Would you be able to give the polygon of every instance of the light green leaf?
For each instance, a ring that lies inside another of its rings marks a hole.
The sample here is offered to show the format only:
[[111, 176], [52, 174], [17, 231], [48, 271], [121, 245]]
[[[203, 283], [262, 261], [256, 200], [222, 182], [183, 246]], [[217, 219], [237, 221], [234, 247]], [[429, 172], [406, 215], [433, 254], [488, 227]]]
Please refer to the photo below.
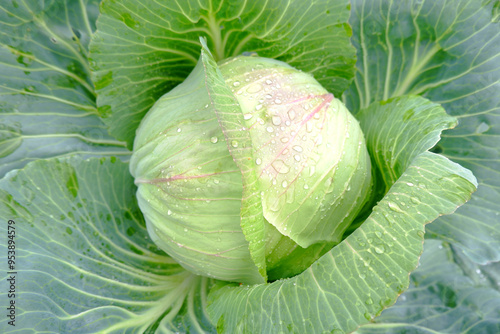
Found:
[[299, 71], [280, 61], [265, 58], [240, 56], [224, 61], [219, 67], [241, 108], [243, 126], [239, 125], [239, 131], [246, 130], [251, 137], [252, 155], [247, 157], [254, 167], [258, 180], [263, 213], [265, 219], [283, 235], [305, 248], [317, 243], [338, 243], [349, 226], [369, 197], [371, 182], [370, 160], [359, 124], [340, 101], [319, 84], [311, 75]]
[[[396, 304], [392, 307], [386, 310], [376, 319], [376, 323], [362, 326], [354, 333], [378, 334], [403, 333], [417, 334], [424, 333], [500, 333], [500, 294], [497, 284], [494, 288], [476, 281], [460, 268], [456, 261], [457, 249], [450, 245], [437, 240], [425, 240], [425, 250], [420, 260], [420, 267], [412, 273], [410, 288], [400, 296]], [[472, 275], [476, 276], [482, 275], [480, 270]], [[498, 275], [498, 263], [496, 270]]]
[[416, 266], [421, 252], [425, 225], [441, 215], [450, 213], [467, 200], [474, 189], [475, 180], [471, 174], [464, 178], [466, 171], [458, 165], [441, 156], [426, 152], [419, 155], [390, 189], [365, 222], [342, 242], [317, 261], [303, 273], [295, 277], [270, 284], [241, 287], [227, 285], [210, 291], [208, 311], [219, 332], [224, 333], [246, 332], [257, 333], [286, 332], [317, 333], [325, 331], [351, 331], [360, 325], [369, 322], [385, 308], [391, 305], [408, 286], [408, 275]]
[[148, 230], [153, 240], [179, 263], [192, 272], [220, 279], [253, 283], [263, 282], [263, 278], [252, 260], [240, 223], [241, 200], [243, 189], [241, 172], [233, 160], [226, 143], [207, 89], [205, 78], [216, 73], [207, 74], [201, 59], [196, 68], [184, 82], [160, 98], [143, 120], [134, 143], [134, 151], [130, 163], [130, 170], [138, 187], [137, 197], [141, 210], [145, 214]]
[[[372, 320], [385, 308], [393, 304], [396, 299], [408, 286], [408, 274], [416, 268], [422, 250], [424, 225], [435, 220], [438, 216], [451, 213], [468, 199], [478, 184], [471, 172], [444, 157], [427, 151], [438, 139], [443, 128], [454, 124], [454, 119], [446, 114], [442, 108], [421, 97], [407, 96], [380, 103], [375, 103], [358, 114], [362, 128], [366, 135], [367, 144], [377, 170], [389, 169], [387, 183], [381, 187], [389, 190], [373, 209], [367, 220], [338, 245], [298, 276], [266, 285], [247, 287], [224, 286], [210, 292], [209, 313], [218, 330], [224, 332], [293, 332], [352, 331], [358, 326]], [[386, 140], [379, 134], [385, 134], [396, 141]]]
[[473, 171], [479, 182], [479, 188], [470, 201], [453, 215], [440, 218], [428, 228], [428, 236], [445, 240], [462, 247], [471, 258], [480, 263], [500, 260], [500, 224], [498, 204], [500, 200], [500, 166], [499, 121], [500, 101], [498, 92], [500, 88], [500, 23], [498, 19], [498, 5], [496, 1], [454, 0], [420, 1], [353, 0], [350, 22], [354, 31], [352, 40], [358, 51], [358, 72], [353, 83], [344, 96], [349, 109], [354, 113], [376, 101], [381, 101], [407, 94], [421, 95], [442, 106], [449, 114], [458, 118], [459, 122], [455, 129], [445, 132], [435, 151], [439, 152]]
[[[206, 295], [211, 281], [187, 272], [157, 248], [150, 240], [134, 196], [135, 188], [127, 165], [114, 159], [86, 160], [76, 158], [69, 160], [40, 160], [30, 163], [22, 170], [9, 173], [0, 183], [0, 215], [15, 222], [16, 259], [12, 270], [16, 272], [16, 330], [24, 332], [67, 333], [155, 332], [160, 333], [181, 332], [201, 333], [214, 331], [204, 312]], [[7, 273], [3, 271], [0, 283], [2, 301], [7, 299]], [[6, 333], [14, 329], [4, 319], [0, 324], [0, 331]], [[0, 260], [6, 264], [7, 246], [2, 241]], [[2, 223], [0, 229], [3, 235], [7, 235], [7, 223]]]
[[2, 120], [0, 127], [0, 177], [11, 169], [20, 168], [30, 161], [42, 158], [59, 157], [76, 154], [86, 157], [108, 155], [129, 155], [124, 144], [109, 137], [105, 126], [97, 115], [94, 89], [89, 77], [90, 73], [87, 58], [87, 48], [98, 12], [98, 1], [4, 1], [0, 6], [0, 116]]
[[251, 256], [262, 278], [257, 283], [267, 282], [264, 241], [265, 237], [265, 222], [262, 212], [262, 205], [260, 195], [260, 185], [258, 181], [253, 154], [252, 140], [249, 132], [245, 125], [244, 117], [238, 102], [226, 84], [222, 75], [204, 40], [200, 40], [203, 46], [201, 57], [205, 71], [205, 83], [208, 94], [226, 141], [226, 145], [241, 173], [243, 187], [241, 204], [240, 225], [247, 241]]
[[303, 1], [298, 0], [278, 1], [261, 0], [248, 2], [213, 1], [183, 1], [160, 3], [150, 0], [140, 2], [133, 0], [118, 1], [104, 0], [101, 7], [101, 15], [97, 23], [98, 29], [91, 45], [91, 64], [95, 73], [94, 82], [99, 95], [98, 104], [100, 113], [107, 117], [106, 123], [110, 126], [111, 132], [116, 138], [126, 141], [131, 149], [135, 131], [142, 117], [159, 97], [184, 80], [196, 64], [200, 48], [199, 37], [206, 37], [208, 46], [212, 50], [216, 61], [246, 52], [256, 52], [261, 56], [283, 60], [293, 66], [313, 74], [332, 93], [340, 95], [348, 85], [353, 75], [354, 51], [349, 42], [351, 31], [347, 23], [349, 15], [349, 0], [331, 2], [327, 0]]
[[[416, 156], [430, 149], [439, 141], [441, 132], [455, 126], [457, 122], [455, 118], [448, 115], [442, 107], [419, 96], [405, 96], [390, 99], [386, 101], [372, 103], [369, 107], [359, 111], [357, 117], [360, 121], [363, 132], [367, 139], [368, 149], [378, 171], [382, 177], [385, 189], [389, 189], [395, 181], [399, 178]], [[383, 185], [380, 189], [384, 189]]]

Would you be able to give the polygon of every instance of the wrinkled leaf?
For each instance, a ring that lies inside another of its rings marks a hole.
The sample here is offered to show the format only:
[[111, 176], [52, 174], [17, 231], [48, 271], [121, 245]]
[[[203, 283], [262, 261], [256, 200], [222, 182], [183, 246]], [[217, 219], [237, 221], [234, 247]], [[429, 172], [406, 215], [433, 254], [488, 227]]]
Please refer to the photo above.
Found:
[[500, 88], [500, 23], [498, 19], [498, 3], [493, 1], [457, 0], [419, 1], [353, 0], [350, 21], [354, 32], [352, 41], [357, 50], [358, 61], [356, 79], [344, 96], [349, 109], [354, 113], [376, 101], [384, 101], [390, 98], [408, 94], [419, 94], [440, 105], [450, 114], [458, 118], [458, 126], [452, 130], [446, 131], [435, 150], [472, 171], [479, 181], [479, 188], [470, 201], [453, 215], [440, 218], [428, 228], [428, 237], [446, 240], [463, 248], [470, 257], [479, 263], [500, 260], [500, 222], [498, 206], [500, 199], [499, 185], [500, 175], [499, 115], [500, 100], [498, 92]]
[[0, 177], [13, 168], [21, 168], [30, 161], [42, 158], [60, 157], [72, 154], [84, 156], [121, 155], [129, 155], [124, 143], [116, 141], [109, 137], [106, 127], [97, 115], [94, 87], [90, 80], [90, 72], [87, 58], [88, 46], [98, 12], [98, 1], [24, 1], [5, 1], [0, 6], [0, 116], [2, 120], [0, 127]]
[[381, 316], [377, 318], [375, 324], [361, 326], [355, 333], [365, 334], [409, 333], [413, 334], [426, 333], [498, 333], [500, 329], [500, 293], [497, 286], [493, 288], [476, 281], [469, 276], [457, 265], [454, 250], [449, 244], [436, 240], [425, 240], [425, 250], [420, 260], [421, 266], [412, 274], [410, 288], [400, 296], [396, 304], [383, 312]]
[[[196, 276], [184, 270], [150, 241], [134, 196], [135, 188], [127, 165], [115, 160], [83, 160], [75, 158], [63, 161], [41, 160], [29, 164], [22, 170], [9, 173], [0, 183], [0, 216], [15, 220], [16, 264], [17, 278], [16, 293], [16, 330], [51, 333], [84, 333], [133, 331], [142, 333], [148, 329], [157, 329], [157, 333], [176, 331], [198, 333], [214, 331], [203, 310], [210, 280]], [[0, 283], [2, 300], [7, 300], [7, 282], [4, 270]], [[3, 241], [0, 248], [2, 263], [6, 263], [7, 246]], [[6, 334], [14, 328], [2, 320], [0, 331]], [[3, 236], [7, 234], [7, 225], [0, 225]]]
[[[426, 151], [437, 133], [453, 121], [441, 108], [420, 97], [408, 97], [388, 102], [387, 108], [376, 105], [360, 115], [361, 126], [367, 132], [366, 141], [371, 151], [387, 152], [394, 145], [388, 141], [378, 139], [378, 133], [368, 128], [389, 129], [393, 123], [407, 123], [406, 127], [398, 126], [399, 131], [392, 132], [395, 137], [407, 136], [412, 139], [406, 141], [406, 149], [413, 154], [400, 154], [393, 157], [392, 175], [400, 174], [399, 166], [407, 166], [389, 190], [373, 209], [367, 220], [343, 241], [301, 274], [288, 280], [278, 281], [271, 284], [248, 287], [224, 286], [210, 292], [209, 314], [219, 331], [229, 333], [238, 331], [261, 332], [316, 332], [337, 330], [350, 331], [362, 324], [372, 320], [385, 308], [391, 305], [408, 286], [408, 273], [416, 268], [422, 249], [424, 226], [441, 215], [451, 213], [468, 199], [477, 186], [475, 178], [469, 171], [441, 156]], [[434, 110], [431, 116], [424, 118], [416, 117], [405, 119], [404, 115], [412, 108], [419, 110]], [[382, 161], [376, 168], [382, 168], [386, 161]], [[420, 128], [432, 130], [424, 132]]]
[[135, 131], [141, 119], [157, 99], [185, 79], [195, 65], [200, 53], [199, 37], [206, 37], [208, 45], [217, 61], [246, 52], [256, 52], [261, 56], [280, 59], [295, 67], [311, 73], [331, 92], [338, 95], [344, 91], [353, 76], [354, 52], [348, 40], [352, 31], [346, 23], [349, 16], [348, 0], [331, 2], [326, 0], [306, 1], [293, 0], [285, 1], [219, 2], [203, 1], [158, 2], [128, 0], [119, 2], [105, 0], [102, 4], [100, 17], [97, 24], [98, 30], [91, 45], [91, 63], [95, 73], [94, 82], [99, 95], [98, 100], [99, 111], [104, 116], [112, 134], [118, 139], [126, 141], [131, 149]]

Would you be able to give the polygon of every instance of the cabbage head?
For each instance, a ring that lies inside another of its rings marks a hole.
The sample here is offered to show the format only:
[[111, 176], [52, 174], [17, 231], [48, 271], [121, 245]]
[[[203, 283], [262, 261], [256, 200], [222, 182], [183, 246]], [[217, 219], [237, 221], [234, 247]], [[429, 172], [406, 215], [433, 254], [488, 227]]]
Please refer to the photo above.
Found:
[[300, 71], [280, 61], [251, 55], [227, 59], [211, 68], [201, 60], [186, 80], [158, 100], [142, 121], [136, 135], [130, 169], [138, 188], [137, 197], [152, 240], [186, 269], [198, 274], [224, 280], [251, 284], [265, 282], [296, 275], [341, 241], [346, 230], [360, 213], [370, 197], [372, 181], [370, 160], [359, 124], [340, 100], [327, 91], [309, 74]]

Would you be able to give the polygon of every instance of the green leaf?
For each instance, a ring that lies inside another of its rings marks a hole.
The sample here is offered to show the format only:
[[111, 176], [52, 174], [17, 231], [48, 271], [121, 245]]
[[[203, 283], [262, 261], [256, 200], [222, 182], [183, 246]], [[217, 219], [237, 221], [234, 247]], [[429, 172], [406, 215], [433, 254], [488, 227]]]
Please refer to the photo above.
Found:
[[[400, 296], [397, 303], [392, 307], [386, 310], [376, 319], [376, 323], [362, 326], [355, 332], [361, 334], [416, 333], [498, 333], [500, 329], [500, 293], [497, 285], [493, 288], [476, 281], [464, 272], [456, 262], [456, 249], [450, 245], [437, 240], [425, 240], [425, 250], [420, 260], [420, 267], [412, 273], [410, 288]], [[498, 263], [496, 269], [498, 275]], [[482, 274], [473, 273], [477, 276]]]
[[156, 243], [179, 263], [192, 272], [220, 279], [253, 283], [263, 282], [263, 278], [252, 260], [240, 223], [241, 199], [243, 190], [241, 173], [228, 149], [206, 86], [205, 78], [216, 73], [206, 73], [202, 60], [184, 82], [160, 98], [141, 123], [134, 144], [134, 151], [130, 163], [130, 170], [138, 187], [137, 197], [141, 209], [145, 216], [151, 238]]
[[351, 331], [360, 325], [369, 322], [385, 308], [391, 305], [408, 286], [408, 275], [416, 266], [421, 253], [425, 225], [441, 215], [451, 213], [468, 199], [474, 188], [474, 177], [458, 165], [441, 156], [426, 152], [416, 157], [407, 169], [378, 204], [365, 222], [342, 242], [317, 261], [303, 273], [295, 277], [270, 284], [241, 287], [227, 285], [210, 291], [208, 312], [220, 333], [248, 332], [252, 333], [287, 332], [317, 333], [324, 331]]
[[360, 121], [363, 132], [367, 139], [368, 149], [378, 171], [382, 177], [385, 189], [389, 189], [395, 181], [399, 178], [416, 156], [432, 148], [439, 140], [442, 131], [456, 126], [457, 122], [455, 118], [448, 115], [442, 107], [419, 96], [404, 96], [390, 99], [386, 101], [372, 103], [369, 107], [359, 111], [357, 117]]
[[242, 123], [237, 130], [250, 132], [253, 155], [246, 157], [254, 166], [259, 184], [256, 192], [260, 194], [264, 218], [282, 234], [305, 248], [317, 243], [337, 243], [341, 240], [345, 230], [351, 223], [365, 203], [370, 193], [371, 183], [370, 160], [359, 124], [340, 101], [327, 91], [310, 75], [297, 70], [282, 62], [267, 58], [240, 56], [225, 61], [219, 66], [227, 83], [240, 105]]
[[[164, 333], [179, 331], [196, 333], [215, 332], [204, 313], [206, 294], [212, 281], [189, 273], [158, 249], [149, 238], [134, 195], [136, 189], [127, 165], [116, 160], [95, 159], [85, 160], [75, 158], [67, 160], [40, 160], [30, 163], [22, 170], [9, 173], [0, 183], [0, 215], [15, 222], [15, 234], [16, 256], [14, 268], [16, 272], [16, 331], [53, 333], [142, 332], [149, 330]], [[7, 273], [3, 271], [0, 283], [2, 300], [7, 300]], [[7, 263], [7, 244], [3, 241], [0, 248], [1, 263]], [[6, 333], [14, 329], [4, 319], [0, 324], [0, 331]], [[1, 235], [7, 235], [7, 222], [0, 225]]]
[[498, 204], [500, 200], [500, 169], [499, 120], [500, 102], [498, 95], [500, 84], [500, 68], [498, 64], [500, 57], [500, 23], [498, 19], [498, 5], [496, 1], [454, 0], [420, 1], [353, 0], [350, 22], [353, 28], [353, 43], [358, 51], [357, 73], [354, 82], [344, 96], [349, 109], [354, 113], [376, 101], [381, 101], [407, 94], [421, 95], [442, 106], [449, 114], [458, 118], [459, 122], [455, 129], [445, 132], [435, 150], [473, 171], [479, 182], [479, 188], [470, 201], [453, 215], [440, 218], [428, 228], [428, 236], [445, 240], [462, 247], [471, 258], [480, 263], [500, 260], [500, 224]]
[[[367, 220], [338, 245], [298, 276], [269, 284], [250, 287], [223, 286], [210, 292], [208, 312], [218, 329], [224, 328], [223, 332], [294, 332], [351, 331], [360, 325], [373, 320], [383, 309], [392, 305], [396, 299], [409, 285], [408, 274], [416, 268], [422, 249], [425, 225], [441, 215], [451, 213], [468, 200], [478, 184], [471, 172], [444, 157], [426, 151], [438, 139], [440, 130], [454, 124], [454, 119], [446, 114], [443, 109], [423, 98], [414, 96], [407, 96], [380, 103], [375, 103], [358, 114], [374, 164], [379, 170], [388, 169], [387, 185], [388, 191], [373, 209]], [[394, 137], [395, 141], [385, 140], [381, 133]]]
[[9, 1], [2, 3], [0, 13], [0, 116], [2, 120], [0, 127], [0, 176], [15, 168], [22, 168], [27, 162], [41, 158], [60, 157], [75, 153], [84, 157], [108, 155], [129, 155], [124, 143], [113, 140], [107, 133], [106, 127], [98, 117], [95, 102], [95, 92], [89, 77], [90, 73], [87, 58], [87, 49], [97, 16], [98, 1], [65, 1]]
[[354, 73], [354, 50], [349, 42], [351, 31], [347, 23], [349, 15], [349, 0], [331, 2], [327, 0], [307, 1], [294, 0], [284, 1], [221, 2], [201, 1], [188, 1], [160, 3], [149, 0], [139, 2], [134, 0], [116, 1], [104, 0], [101, 7], [101, 14], [97, 23], [98, 28], [91, 45], [91, 65], [95, 74], [93, 80], [97, 89], [99, 111], [104, 116], [112, 134], [118, 139], [126, 141], [131, 149], [136, 128], [144, 115], [158, 98], [183, 81], [196, 64], [200, 48], [199, 37], [206, 37], [208, 46], [212, 50], [217, 61], [246, 52], [256, 52], [261, 56], [283, 60], [293, 66], [313, 74], [330, 92], [339, 95], [346, 89]]
[[252, 140], [250, 136], [250, 132], [246, 129], [242, 111], [236, 99], [226, 84], [222, 75], [204, 40], [200, 40], [203, 46], [201, 57], [205, 71], [205, 81], [208, 94], [226, 141], [226, 145], [241, 173], [243, 188], [241, 204], [240, 225], [247, 241], [251, 256], [262, 278], [259, 283], [267, 281], [265, 254], [265, 248], [262, 243], [265, 238], [265, 222], [262, 212], [262, 205], [260, 195], [260, 188], [257, 176], [253, 155]]

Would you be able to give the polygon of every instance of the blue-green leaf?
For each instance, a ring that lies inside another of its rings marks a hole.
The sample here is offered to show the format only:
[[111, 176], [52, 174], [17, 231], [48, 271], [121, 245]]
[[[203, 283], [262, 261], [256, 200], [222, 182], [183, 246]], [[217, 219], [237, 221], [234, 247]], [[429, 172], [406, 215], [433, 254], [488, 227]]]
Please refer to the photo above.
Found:
[[15, 168], [22, 168], [27, 162], [42, 158], [59, 157], [75, 154], [86, 157], [91, 156], [128, 155], [125, 144], [115, 140], [108, 135], [106, 127], [97, 114], [94, 88], [90, 78], [90, 72], [87, 58], [88, 46], [98, 12], [98, 1], [65, 1], [4, 1], [0, 6], [0, 116], [2, 120], [0, 126], [0, 176]]
[[390, 98], [408, 94], [421, 95], [443, 107], [451, 115], [458, 118], [458, 126], [452, 130], [446, 131], [434, 151], [442, 154], [472, 171], [479, 180], [479, 188], [470, 201], [453, 215], [440, 218], [428, 228], [428, 237], [441, 239], [462, 247], [471, 259], [479, 263], [500, 260], [500, 211], [497, 206], [500, 201], [500, 143], [499, 139], [500, 83], [500, 26], [497, 1], [455, 0], [437, 0], [433, 1], [353, 0], [350, 22], [353, 28], [353, 43], [357, 49], [358, 60], [355, 80], [344, 96], [349, 109], [355, 113], [376, 101], [384, 101]]
[[[141, 332], [149, 331], [159, 333], [182, 332], [201, 333], [214, 331], [204, 312], [206, 296], [211, 280], [188, 273], [155, 246], [150, 240], [134, 196], [136, 190], [127, 165], [113, 158], [109, 160], [100, 159], [84, 160], [75, 158], [68, 160], [40, 160], [30, 163], [22, 170], [9, 173], [0, 183], [0, 215], [15, 222], [15, 263], [10, 270], [16, 272], [16, 297], [7, 297], [9, 274], [4, 270], [1, 275], [0, 288], [2, 301], [15, 300], [16, 310], [15, 328], [3, 320], [0, 324], [0, 332], [5, 333], [13, 331], [54, 333]], [[0, 248], [0, 261], [7, 263], [7, 243], [2, 242]], [[7, 235], [8, 226], [5, 220], [0, 226], [1, 235]]]
[[[450, 245], [437, 240], [425, 240], [425, 250], [420, 260], [421, 266], [412, 274], [410, 288], [400, 296], [396, 304], [382, 313], [376, 320], [375, 324], [361, 326], [355, 333], [365, 334], [412, 333], [410, 334], [431, 333], [500, 333], [500, 294], [497, 283], [494, 287], [484, 282], [485, 278], [480, 269], [476, 269], [471, 276], [457, 265], [457, 249]], [[491, 277], [498, 281], [498, 273], [500, 268], [496, 265], [496, 276]], [[482, 274], [483, 278], [479, 281], [473, 279]]]

